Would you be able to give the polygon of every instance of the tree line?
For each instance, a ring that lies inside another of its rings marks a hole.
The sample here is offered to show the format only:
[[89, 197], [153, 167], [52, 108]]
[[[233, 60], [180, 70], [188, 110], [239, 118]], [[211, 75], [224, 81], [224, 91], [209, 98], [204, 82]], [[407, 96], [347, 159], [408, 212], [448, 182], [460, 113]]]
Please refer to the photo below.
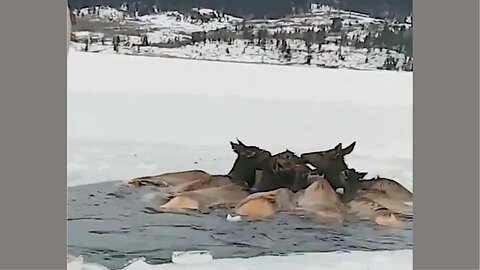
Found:
[[132, 12], [138, 11], [140, 15], [150, 13], [154, 7], [163, 10], [177, 10], [185, 12], [194, 7], [205, 7], [220, 10], [226, 13], [241, 17], [247, 15], [251, 15], [257, 18], [280, 18], [292, 14], [292, 10], [298, 12], [307, 11], [312, 3], [324, 4], [334, 6], [346, 10], [350, 10], [365, 13], [375, 17], [403, 18], [412, 13], [412, 0], [312, 0], [214, 0], [68, 0], [69, 4], [71, 8], [82, 8], [87, 6], [100, 5], [106, 5], [117, 8], [126, 3]]

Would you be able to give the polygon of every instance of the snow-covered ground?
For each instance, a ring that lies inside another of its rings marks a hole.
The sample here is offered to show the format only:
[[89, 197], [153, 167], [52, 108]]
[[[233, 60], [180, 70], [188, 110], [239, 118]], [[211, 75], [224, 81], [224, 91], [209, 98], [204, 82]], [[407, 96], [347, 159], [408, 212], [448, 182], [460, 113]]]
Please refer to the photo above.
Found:
[[[353, 153], [345, 159], [348, 165], [362, 171], [368, 171], [371, 176], [378, 174], [397, 179], [412, 191], [413, 186], [412, 161], [412, 73], [380, 71], [362, 71], [231, 63], [152, 57], [86, 53], [71, 50], [68, 57], [68, 186], [115, 180], [123, 180], [133, 177], [187, 169], [200, 168], [212, 173], [226, 173], [235, 159], [228, 142], [238, 137], [246, 143], [256, 145], [274, 152], [282, 151], [287, 148], [298, 153], [330, 148], [340, 142], [346, 145], [356, 140], [357, 145]], [[259, 269], [262, 265], [285, 267], [299, 266], [303, 269], [412, 269], [412, 251], [335, 254], [316, 254], [278, 258], [256, 258], [248, 260], [218, 260], [196, 269], [214, 269], [250, 265]], [[185, 266], [169, 265], [155, 266], [139, 261], [127, 266], [127, 270], [160, 269], [191, 269]], [[93, 266], [84, 265], [84, 269], [100, 269]]]
[[[371, 254], [365, 254], [365, 252], [337, 253], [311, 253], [278, 257], [279, 256], [265, 256], [246, 259], [219, 259], [199, 264], [192, 263], [190, 265], [170, 263], [172, 264], [151, 265], [140, 259], [133, 262], [121, 270], [216, 270], [225, 269], [238, 270], [242, 269], [257, 270], [273, 267], [280, 270], [298, 268], [304, 270], [388, 270], [405, 270], [412, 269], [413, 254], [411, 250], [403, 250], [401, 251], [382, 251]], [[83, 270], [108, 270], [100, 265], [95, 264], [71, 262], [68, 266], [66, 270], [81, 270], [83, 265]]]
[[210, 13], [219, 18], [217, 19], [212, 19], [211, 21], [202, 23], [184, 14], [177, 11], [173, 11], [163, 12], [158, 14], [146, 15], [139, 17], [138, 20], [149, 24], [152, 29], [164, 29], [165, 31], [180, 32], [190, 33], [198, 31], [210, 31], [223, 28], [229, 28], [233, 30], [233, 25], [240, 23], [243, 19], [228, 15], [221, 18], [217, 11], [211, 10], [201, 9], [195, 11], [202, 15], [206, 12]]
[[[114, 180], [163, 171], [200, 167], [213, 172], [224, 173], [229, 169], [233, 155], [227, 142], [237, 137], [275, 152], [287, 149], [300, 152], [330, 148], [340, 142], [346, 144], [357, 140], [357, 147], [347, 161], [349, 165], [374, 174], [381, 173], [407, 181], [406, 185], [411, 185], [412, 127], [412, 74], [383, 71], [369, 72], [213, 62], [162, 58], [83, 53], [72, 51], [69, 64], [68, 99], [69, 171], [72, 181]], [[188, 154], [192, 146], [196, 150], [195, 154]], [[102, 140], [101, 148], [95, 144]]]
[[[389, 51], [377, 49], [367, 52], [367, 49], [357, 49], [353, 47], [346, 47], [342, 48], [341, 53], [345, 58], [340, 60], [338, 54], [339, 49], [337, 45], [331, 44], [326, 44], [321, 47], [321, 52], [319, 52], [318, 45], [313, 50], [319, 53], [312, 53], [311, 66], [305, 65], [308, 54], [304, 41], [297, 40], [290, 43], [291, 49], [294, 51], [291, 58], [287, 60], [284, 54], [278, 49], [273, 41], [268, 43], [263, 50], [260, 46], [244, 45], [249, 41], [243, 40], [236, 40], [231, 44], [225, 43], [209, 42], [201, 44], [186, 45], [178, 48], [140, 47], [133, 46], [120, 48], [120, 53], [134, 55], [158, 56], [176, 58], [221, 61], [226, 62], [257, 63], [283, 65], [299, 65], [311, 67], [315, 67], [320, 66], [332, 68], [345, 68], [363, 70], [374, 70], [383, 66], [386, 58], [390, 56], [395, 58], [400, 59], [397, 65], [399, 69], [404, 63], [404, 58], [403, 54], [393, 51]], [[116, 54], [111, 44], [94, 43], [89, 46], [89, 51], [96, 52]], [[81, 43], [74, 43], [73, 48], [79, 52], [86, 46]], [[139, 44], [140, 38], [136, 36], [130, 36], [130, 44]], [[154, 37], [165, 40], [174, 38], [174, 36], [163, 35]], [[155, 35], [155, 32], [146, 36]], [[102, 33], [96, 33], [98, 37]]]
[[73, 10], [74, 14], [79, 17], [87, 17], [93, 20], [100, 20], [117, 21], [121, 21], [127, 18], [127, 14], [124, 12], [108, 6], [94, 6], [92, 7], [88, 7], [80, 9], [76, 10], [78, 9]]
[[258, 27], [267, 27], [282, 28], [292, 26], [298, 26], [303, 25], [304, 28], [327, 26], [331, 25], [332, 21], [332, 18], [337, 17], [342, 18], [344, 25], [350, 25], [353, 27], [358, 27], [364, 25], [382, 25], [385, 20], [371, 17], [367, 14], [350, 11], [336, 9], [327, 5], [317, 5], [313, 4], [309, 12], [304, 14], [298, 14], [292, 17], [277, 19], [267, 19], [269, 20], [257, 19], [253, 20], [249, 23], [254, 23]]

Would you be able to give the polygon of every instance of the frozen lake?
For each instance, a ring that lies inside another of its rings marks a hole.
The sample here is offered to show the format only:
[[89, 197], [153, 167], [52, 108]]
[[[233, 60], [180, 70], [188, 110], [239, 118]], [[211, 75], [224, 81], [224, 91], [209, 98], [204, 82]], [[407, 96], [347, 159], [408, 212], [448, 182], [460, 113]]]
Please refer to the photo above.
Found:
[[[357, 141], [356, 149], [345, 159], [349, 166], [362, 171], [368, 171], [370, 176], [380, 175], [397, 179], [409, 189], [413, 190], [412, 161], [412, 74], [382, 71], [360, 71], [210, 62], [103, 54], [92, 54], [70, 51], [68, 70], [68, 240], [69, 251], [76, 255], [82, 254], [87, 262], [98, 263], [112, 269], [123, 268], [127, 259], [145, 257], [150, 265], [168, 262], [173, 250], [208, 249], [216, 258], [241, 257], [297, 252], [369, 251], [365, 256], [379, 254], [380, 250], [412, 249], [412, 229], [393, 230], [362, 224], [347, 224], [341, 228], [318, 227], [309, 220], [280, 215], [277, 220], [252, 223], [231, 223], [226, 221], [224, 213], [197, 215], [154, 214], [143, 212], [146, 204], [139, 199], [145, 190], [136, 190], [122, 198], [112, 196], [114, 186], [109, 181], [165, 172], [198, 168], [213, 173], [227, 173], [235, 159], [227, 142], [238, 137], [247, 144], [253, 144], [275, 153], [287, 148], [298, 153], [331, 148], [341, 141], [345, 145]], [[412, 267], [411, 255], [402, 267]], [[350, 254], [339, 254], [348, 262]]]

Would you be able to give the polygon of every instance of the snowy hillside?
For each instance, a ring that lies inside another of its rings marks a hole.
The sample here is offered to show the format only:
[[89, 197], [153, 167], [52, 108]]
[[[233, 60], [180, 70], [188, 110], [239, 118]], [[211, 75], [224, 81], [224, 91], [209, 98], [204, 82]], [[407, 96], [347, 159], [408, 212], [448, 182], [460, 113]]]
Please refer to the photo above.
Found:
[[[139, 21], [147, 23], [148, 27], [152, 30], [162, 30], [180, 33], [185, 33], [190, 34], [199, 31], [210, 31], [223, 28], [230, 28], [234, 25], [232, 24], [241, 22], [242, 19], [227, 15], [224, 15], [212, 10], [204, 9], [192, 9], [193, 15], [184, 14], [177, 11], [169, 11], [156, 14], [138, 17]], [[208, 20], [202, 20], [202, 18], [208, 18]], [[199, 14], [196, 16], [193, 14]]]
[[[128, 17], [125, 12], [106, 7], [84, 8], [77, 12], [80, 20], [109, 21], [117, 21], [132, 24], [128, 30], [117, 28], [113, 34], [103, 34], [116, 27], [91, 31], [77, 29], [74, 33], [74, 49], [82, 51], [120, 53], [136, 55], [142, 55], [223, 61], [288, 65], [307, 65], [316, 67], [347, 68], [370, 70], [389, 68], [395, 70], [412, 70], [413, 66], [412, 58], [404, 52], [401, 45], [390, 48], [382, 48], [380, 44], [372, 46], [387, 23], [389, 29], [401, 38], [411, 34], [410, 30], [411, 25], [407, 22], [389, 22], [360, 13], [333, 9], [332, 7], [312, 5], [311, 12], [274, 20], [241, 18], [204, 8], [193, 8], [188, 14], [177, 11], [158, 11], [148, 15]], [[334, 21], [341, 21], [340, 28], [336, 29]]]
[[129, 16], [124, 12], [111, 7], [105, 6], [94, 6], [92, 7], [86, 7], [81, 9], [77, 9], [73, 10], [74, 15], [81, 18], [88, 18], [92, 20], [97, 20], [101, 21], [105, 20], [110, 21], [119, 21], [127, 19]]

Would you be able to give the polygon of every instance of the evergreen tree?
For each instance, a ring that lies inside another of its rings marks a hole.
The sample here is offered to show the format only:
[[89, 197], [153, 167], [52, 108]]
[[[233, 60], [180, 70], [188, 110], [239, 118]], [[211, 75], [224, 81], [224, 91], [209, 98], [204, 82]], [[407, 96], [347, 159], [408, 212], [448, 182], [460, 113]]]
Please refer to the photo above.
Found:
[[336, 17], [332, 19], [332, 23], [331, 26], [330, 31], [333, 32], [337, 33], [341, 31], [342, 27], [342, 18], [338, 17]]

